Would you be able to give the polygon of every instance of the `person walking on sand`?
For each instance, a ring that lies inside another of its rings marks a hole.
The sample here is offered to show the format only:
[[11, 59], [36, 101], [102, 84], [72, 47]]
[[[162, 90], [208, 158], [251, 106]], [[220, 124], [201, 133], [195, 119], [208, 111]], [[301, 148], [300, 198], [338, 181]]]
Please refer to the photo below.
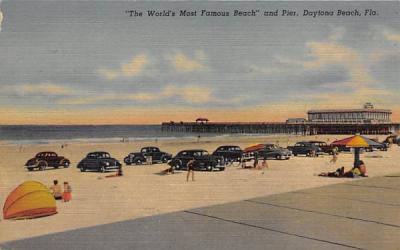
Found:
[[62, 195], [63, 195], [61, 186], [58, 184], [58, 180], [54, 180], [53, 183], [53, 185], [49, 188], [51, 191], [55, 199], [58, 200], [62, 199]]
[[266, 159], [264, 159], [261, 164], [261, 165], [260, 169], [263, 170], [264, 170], [264, 169], [269, 167], [267, 162]]
[[195, 160], [193, 159], [191, 160], [187, 163], [187, 183], [189, 180], [189, 176], [191, 172], [192, 174], [192, 181], [194, 181], [194, 164]]
[[256, 152], [255, 151], [254, 156], [253, 168], [257, 168], [258, 166], [258, 153]]
[[335, 165], [337, 161], [338, 157], [337, 153], [338, 155], [338, 153], [336, 148], [333, 148], [332, 151], [332, 158], [329, 163], [332, 165]]
[[64, 202], [69, 202], [71, 200], [72, 196], [72, 189], [68, 182], [64, 182], [64, 191], [62, 197]]

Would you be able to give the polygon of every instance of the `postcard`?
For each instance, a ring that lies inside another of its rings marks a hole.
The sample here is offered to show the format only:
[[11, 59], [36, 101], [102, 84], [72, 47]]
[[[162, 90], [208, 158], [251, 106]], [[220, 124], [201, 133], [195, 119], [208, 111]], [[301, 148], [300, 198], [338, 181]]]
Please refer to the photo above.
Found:
[[3, 206], [3, 215], [0, 221], [0, 249], [337, 249], [397, 249], [400, 244], [399, 196], [400, 108], [399, 98], [400, 40], [400, 3], [395, 1], [132, 1], [0, 0], [0, 201]]

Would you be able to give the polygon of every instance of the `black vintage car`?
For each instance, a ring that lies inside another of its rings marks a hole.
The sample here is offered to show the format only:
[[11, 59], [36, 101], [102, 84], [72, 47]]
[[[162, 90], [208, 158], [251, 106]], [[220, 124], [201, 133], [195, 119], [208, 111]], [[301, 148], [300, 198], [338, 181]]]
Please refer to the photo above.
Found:
[[240, 162], [243, 154], [243, 150], [238, 146], [228, 145], [224, 145], [226, 146], [221, 146], [216, 149], [213, 153], [212, 155], [221, 157], [224, 159], [225, 163], [230, 162]]
[[180, 152], [174, 157], [171, 160], [168, 164], [176, 170], [187, 170], [187, 164], [190, 160], [194, 160], [194, 166], [193, 164], [195, 170], [202, 170], [211, 171], [217, 169], [221, 171], [225, 170], [224, 162], [222, 157], [210, 155], [206, 150], [198, 149], [192, 150], [185, 150]]
[[79, 162], [77, 166], [81, 171], [81, 172], [85, 172], [87, 170], [93, 170], [101, 172], [105, 172], [108, 170], [113, 169], [117, 169], [121, 167], [121, 163], [117, 160], [114, 158], [112, 158], [108, 152], [104, 152], [100, 151], [98, 152], [94, 152], [88, 153], [86, 157]]
[[285, 160], [289, 159], [292, 153], [290, 150], [280, 147], [274, 144], [265, 144], [263, 148], [257, 151], [256, 150], [256, 154], [259, 159], [272, 159]]
[[124, 159], [125, 164], [128, 165], [134, 164], [139, 165], [147, 161], [147, 160], [151, 158], [151, 163], [167, 163], [172, 157], [172, 155], [168, 153], [160, 151], [161, 150], [157, 147], [145, 147], [140, 150], [140, 152], [130, 153]]
[[368, 151], [366, 152], [371, 152], [376, 150], [383, 151], [387, 151], [389, 147], [389, 143], [384, 142], [380, 143], [377, 139], [370, 139], [375, 142], [377, 143], [373, 145], [372, 145], [364, 150]]
[[303, 142], [298, 142], [293, 146], [288, 146], [287, 149], [291, 151], [294, 156], [301, 155], [312, 156], [313, 154], [316, 156], [320, 155], [324, 153], [320, 147], [319, 147], [313, 143], [306, 141], [301, 141]]
[[25, 165], [29, 171], [31, 171], [35, 169], [38, 169], [42, 171], [49, 167], [58, 168], [61, 166], [67, 169], [70, 165], [70, 161], [64, 157], [63, 156], [59, 156], [54, 152], [39, 152], [41, 153], [37, 153], [35, 157], [31, 159], [28, 160]]
[[334, 146], [330, 145], [329, 146], [326, 142], [320, 141], [308, 141], [313, 144], [317, 147], [321, 149], [322, 151], [323, 152], [327, 154], [333, 154], [333, 152], [338, 150], [338, 148]]

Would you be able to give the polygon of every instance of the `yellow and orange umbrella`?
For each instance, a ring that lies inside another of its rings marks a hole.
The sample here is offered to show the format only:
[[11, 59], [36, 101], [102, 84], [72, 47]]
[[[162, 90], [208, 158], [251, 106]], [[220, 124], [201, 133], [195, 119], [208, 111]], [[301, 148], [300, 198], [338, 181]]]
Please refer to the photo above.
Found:
[[344, 146], [352, 148], [366, 148], [372, 146], [378, 146], [381, 144], [361, 135], [356, 135], [350, 137], [332, 142], [331, 145], [336, 146]]
[[354, 155], [355, 153], [354, 167], [358, 166], [360, 162], [360, 149], [363, 148], [367, 148], [371, 146], [377, 146], [381, 145], [381, 144], [361, 135], [354, 135], [354, 136], [332, 142], [331, 145], [336, 146], [344, 146], [352, 148], [355, 148]]

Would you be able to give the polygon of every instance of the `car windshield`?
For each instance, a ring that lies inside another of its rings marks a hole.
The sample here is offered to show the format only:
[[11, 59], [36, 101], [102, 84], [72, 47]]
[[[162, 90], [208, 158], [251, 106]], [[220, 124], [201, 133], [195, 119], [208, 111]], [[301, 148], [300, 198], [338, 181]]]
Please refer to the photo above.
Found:
[[230, 151], [239, 151], [242, 150], [238, 147], [232, 147], [231, 146]]
[[91, 153], [87, 155], [87, 158], [97, 158], [97, 155], [93, 153]]
[[102, 153], [98, 156], [101, 158], [110, 158], [110, 155], [107, 153]]
[[208, 154], [208, 152], [206, 151], [197, 151], [193, 153], [193, 156], [207, 156]]

